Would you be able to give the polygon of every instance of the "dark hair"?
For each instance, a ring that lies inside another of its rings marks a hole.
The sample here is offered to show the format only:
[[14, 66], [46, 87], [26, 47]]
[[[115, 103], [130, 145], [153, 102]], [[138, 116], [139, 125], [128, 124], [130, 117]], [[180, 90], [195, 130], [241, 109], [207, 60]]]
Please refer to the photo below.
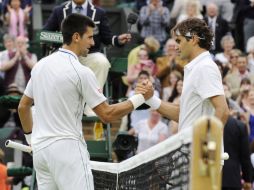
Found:
[[243, 85], [245, 83], [251, 85], [251, 80], [247, 77], [245, 77], [241, 80], [240, 85]]
[[150, 77], [150, 73], [149, 75], [148, 71], [144, 70], [141, 70], [138, 75], [139, 78], [141, 75], [147, 75], [145, 76]]
[[75, 14], [71, 14], [65, 18], [62, 22], [61, 26], [61, 30], [63, 37], [63, 43], [68, 45], [71, 44], [72, 40], [72, 37], [74, 33], [78, 33], [81, 37], [87, 30], [87, 28], [88, 26], [94, 28], [95, 26], [94, 22], [88, 17], [83, 15], [74, 13]]
[[177, 86], [178, 82], [183, 81], [182, 79], [178, 79], [175, 84], [174, 88], [173, 88], [171, 96], [168, 98], [168, 102], [173, 102], [176, 97], [180, 95], [179, 94], [177, 90]]
[[[188, 41], [193, 35], [197, 35], [199, 39], [199, 41], [198, 43], [200, 47], [205, 49], [208, 50], [212, 47], [213, 33], [208, 26], [204, 20], [196, 18], [189, 18], [179, 23], [171, 30], [171, 34], [174, 36], [175, 35], [181, 35], [187, 39]], [[186, 35], [189, 33], [191, 35]]]

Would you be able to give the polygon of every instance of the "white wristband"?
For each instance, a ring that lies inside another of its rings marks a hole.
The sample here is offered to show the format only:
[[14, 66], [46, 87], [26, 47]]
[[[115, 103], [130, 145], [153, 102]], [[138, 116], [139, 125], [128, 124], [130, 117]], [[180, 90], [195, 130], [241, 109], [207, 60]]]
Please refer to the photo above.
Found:
[[30, 146], [31, 144], [31, 133], [29, 134], [24, 134], [27, 142]]
[[133, 105], [134, 109], [135, 109], [144, 103], [145, 103], [145, 99], [143, 95], [141, 94], [137, 94], [133, 96], [128, 99], [129, 100], [130, 100]]
[[160, 107], [161, 103], [161, 99], [160, 99], [154, 95], [152, 98], [148, 99], [145, 103], [151, 107], [151, 109], [156, 110]]

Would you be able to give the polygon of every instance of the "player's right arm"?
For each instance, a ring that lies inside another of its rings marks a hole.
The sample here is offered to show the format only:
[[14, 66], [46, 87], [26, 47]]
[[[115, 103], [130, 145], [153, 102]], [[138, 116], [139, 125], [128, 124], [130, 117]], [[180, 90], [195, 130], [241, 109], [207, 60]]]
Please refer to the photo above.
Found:
[[136, 89], [136, 94], [128, 99], [129, 100], [119, 103], [110, 105], [105, 101], [93, 108], [93, 110], [100, 118], [103, 122], [108, 123], [114, 121], [121, 118], [129, 113], [144, 103], [145, 101], [153, 96], [153, 91], [154, 91], [152, 83], [149, 81], [147, 81], [146, 85], [140, 84], [138, 83], [135, 89]]
[[23, 95], [21, 99], [18, 107], [18, 111], [20, 119], [24, 132], [28, 134], [32, 132], [32, 124], [33, 126], [32, 118], [32, 114], [31, 107], [33, 103], [33, 99], [25, 95]]

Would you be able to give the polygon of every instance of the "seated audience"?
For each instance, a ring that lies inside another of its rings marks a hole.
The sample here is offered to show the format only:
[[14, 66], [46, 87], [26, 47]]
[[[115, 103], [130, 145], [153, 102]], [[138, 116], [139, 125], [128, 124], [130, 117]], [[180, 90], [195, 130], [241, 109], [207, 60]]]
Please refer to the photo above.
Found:
[[141, 37], [145, 38], [152, 35], [153, 36], [162, 44], [166, 41], [167, 37], [166, 27], [169, 25], [170, 15], [168, 8], [163, 6], [162, 0], [150, 0], [148, 5], [142, 7], [140, 11], [139, 17], [139, 21], [142, 28], [141, 31]]
[[27, 48], [28, 48], [28, 40], [26, 37], [20, 36], [16, 38], [16, 51], [11, 52], [1, 64], [1, 68], [0, 69], [5, 72], [5, 74], [4, 81], [6, 89], [11, 83], [15, 83], [22, 92], [23, 92], [29, 79], [30, 79], [30, 72], [33, 67], [36, 64], [37, 60], [37, 56], [34, 54], [29, 52]]
[[150, 110], [150, 114], [149, 118], [140, 121], [136, 124], [134, 126], [132, 129], [130, 129], [128, 133], [131, 135], [137, 135], [138, 137], [138, 144], [137, 153], [139, 153], [146, 150], [151, 147], [164, 140], [168, 137], [168, 130], [167, 125], [162, 122], [161, 119], [161, 115], [155, 110]]
[[151, 56], [151, 54], [155, 54], [159, 51], [160, 47], [160, 45], [159, 41], [154, 38], [153, 36], [150, 36], [145, 38], [143, 44], [140, 45], [134, 48], [129, 52], [128, 57], [128, 69], [131, 65], [136, 64], [140, 61], [139, 60], [138, 53], [140, 49], [146, 49], [148, 51], [149, 55], [150, 58]]
[[178, 71], [176, 70], [174, 70], [169, 73], [168, 82], [168, 86], [164, 87], [162, 90], [162, 96], [163, 94], [162, 98], [164, 101], [168, 101], [169, 98], [172, 94], [172, 92], [175, 87], [177, 81], [183, 78], [182, 74]]
[[[138, 108], [130, 113], [130, 126], [132, 127], [139, 121], [143, 119], [144, 119], [148, 118], [149, 114], [149, 112], [148, 108], [149, 108], [145, 103]], [[130, 88], [132, 88], [127, 92], [126, 96], [128, 97], [132, 97], [131, 96], [135, 95], [135, 87], [136, 83], [142, 82], [142, 81], [146, 80], [150, 79], [149, 80], [153, 81], [154, 86], [156, 85], [155, 83], [155, 79], [150, 75], [148, 71], [142, 70], [138, 75], [137, 79], [136, 80]], [[155, 89], [157, 88], [155, 87], [154, 95], [158, 97], [159, 97], [159, 91]]]
[[159, 77], [162, 86], [162, 90], [161, 97], [164, 97], [163, 93], [163, 89], [169, 86], [170, 86], [169, 79], [169, 75], [171, 71], [176, 70], [182, 73], [183, 73], [183, 69], [182, 65], [184, 65], [185, 61], [180, 59], [178, 55], [177, 57], [176, 47], [176, 43], [174, 39], [170, 38], [171, 39], [168, 39], [164, 47], [163, 51], [164, 51], [163, 56], [157, 58], [156, 61], [157, 72], [156, 75], [158, 79]]
[[213, 55], [214, 54], [218, 52], [221, 52], [222, 50], [220, 43], [223, 36], [225, 36], [229, 31], [229, 29], [228, 22], [219, 15], [218, 6], [214, 3], [208, 3], [206, 6], [207, 15], [204, 19], [209, 27], [210, 27], [214, 34], [212, 50]]
[[224, 51], [216, 54], [215, 55], [215, 60], [218, 60], [225, 66], [229, 64], [230, 52], [233, 48], [234, 48], [235, 44], [234, 38], [230, 35], [225, 35], [227, 36], [222, 37], [221, 42], [220, 44], [223, 50]]
[[236, 99], [239, 94], [240, 90], [240, 88], [241, 80], [244, 78], [249, 78], [251, 82], [251, 84], [254, 84], [254, 74], [253, 74], [248, 71], [248, 67], [247, 58], [246, 56], [242, 54], [243, 55], [239, 55], [237, 59], [237, 68], [238, 70], [234, 73], [229, 73], [225, 76], [224, 80], [229, 86], [231, 90], [233, 100], [234, 99]]
[[180, 14], [177, 20], [177, 24], [178, 23], [189, 18], [196, 18], [203, 19], [203, 17], [201, 13], [201, 12], [202, 7], [201, 6], [200, 1], [196, 0], [191, 0], [187, 1], [184, 7], [184, 12]]
[[27, 24], [31, 23], [30, 22], [29, 13], [32, 7], [30, 6], [26, 6], [23, 10], [21, 7], [21, 0], [10, 0], [9, 3], [9, 5], [7, 5], [7, 9], [8, 11], [5, 16], [5, 20], [8, 27], [9, 34], [15, 36], [15, 37], [20, 36], [27, 36]]
[[248, 67], [251, 73], [254, 73], [254, 36], [250, 38], [249, 39], [247, 43], [246, 50], [246, 51], [248, 54]]
[[6, 50], [1, 51], [0, 54], [0, 77], [4, 78], [4, 73], [5, 72], [1, 71], [2, 63], [6, 60], [8, 59], [9, 54], [13, 53], [15, 50], [15, 37], [11, 35], [7, 34], [6, 33], [3, 37], [3, 42], [5, 49]]

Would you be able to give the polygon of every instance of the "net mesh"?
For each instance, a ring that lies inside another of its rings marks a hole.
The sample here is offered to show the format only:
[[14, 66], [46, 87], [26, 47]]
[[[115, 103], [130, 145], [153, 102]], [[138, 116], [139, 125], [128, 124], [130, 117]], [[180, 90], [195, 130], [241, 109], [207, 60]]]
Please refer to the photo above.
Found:
[[97, 190], [145, 190], [183, 190], [188, 189], [189, 179], [190, 153], [190, 135], [188, 134], [189, 138], [182, 133], [176, 135], [161, 143], [127, 160], [120, 163], [106, 163], [92, 162], [92, 170], [94, 178], [95, 188]]

